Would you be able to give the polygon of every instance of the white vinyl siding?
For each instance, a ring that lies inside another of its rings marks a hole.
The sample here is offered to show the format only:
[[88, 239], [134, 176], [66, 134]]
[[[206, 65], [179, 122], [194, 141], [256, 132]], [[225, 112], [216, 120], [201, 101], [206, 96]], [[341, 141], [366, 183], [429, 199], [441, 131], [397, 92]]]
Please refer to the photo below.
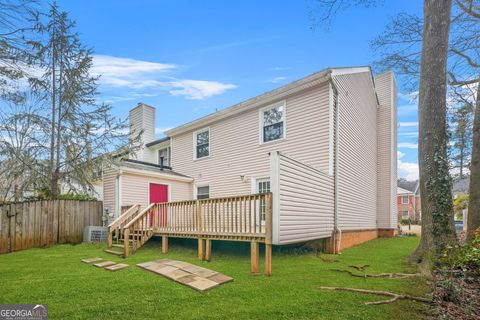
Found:
[[397, 132], [396, 128], [397, 124], [397, 96], [395, 76], [390, 72], [379, 75], [375, 77], [375, 84], [379, 105], [377, 115], [377, 148], [378, 152], [377, 167], [377, 185], [377, 223], [379, 228], [396, 228], [398, 219], [396, 195], [397, 191]]
[[333, 177], [325, 173], [300, 162], [287, 156], [279, 154], [278, 157], [278, 187], [279, 193], [276, 199], [278, 199], [279, 216], [278, 229], [278, 244], [285, 244], [305, 241], [322, 238], [330, 237], [332, 233], [334, 225]]
[[192, 184], [188, 182], [178, 181], [162, 178], [152, 176], [154, 175], [142, 174], [142, 175], [124, 172], [122, 175], [121, 183], [122, 193], [121, 206], [127, 206], [139, 203], [143, 209], [150, 204], [150, 200], [149, 187], [150, 183], [161, 184], [168, 185], [170, 201], [175, 201], [192, 200]]
[[104, 213], [107, 209], [109, 213], [115, 214], [117, 209], [116, 196], [117, 192], [116, 179], [118, 170], [111, 168], [106, 168], [103, 172], [103, 203]]
[[377, 227], [377, 126], [376, 122], [377, 102], [372, 86], [372, 78], [370, 72], [360, 72], [352, 74], [334, 75], [334, 80], [339, 92], [337, 99], [339, 111], [338, 128], [338, 183], [337, 187], [338, 191], [337, 203], [339, 228], [343, 230], [373, 229]]
[[259, 122], [259, 109], [266, 106], [261, 106], [222, 120], [210, 124], [210, 145], [215, 147], [215, 152], [210, 152], [210, 157], [198, 161], [192, 160], [192, 148], [194, 144], [192, 131], [172, 137], [172, 166], [175, 171], [195, 178], [197, 184], [210, 184], [210, 197], [217, 197], [247, 194], [251, 193], [251, 178], [269, 176], [269, 152], [282, 151], [304, 162], [317, 169], [327, 171], [329, 164], [329, 109], [328, 84], [324, 83], [287, 97], [280, 101], [285, 101], [286, 118], [288, 122], [288, 135], [286, 139], [279, 140], [274, 143], [259, 144], [260, 129]]

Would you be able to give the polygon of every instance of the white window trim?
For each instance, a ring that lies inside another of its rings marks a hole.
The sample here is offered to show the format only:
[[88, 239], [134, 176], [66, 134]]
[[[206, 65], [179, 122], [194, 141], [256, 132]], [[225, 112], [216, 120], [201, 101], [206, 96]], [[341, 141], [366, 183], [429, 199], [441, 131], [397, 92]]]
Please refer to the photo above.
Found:
[[209, 198], [211, 198], [211, 188], [210, 184], [206, 183], [201, 183], [203, 184], [196, 184], [194, 190], [194, 199], [197, 200], [203, 200], [197, 198], [198, 194], [198, 188], [203, 187], [209, 187]]
[[[410, 200], [410, 196], [408, 195], [404, 196], [403, 194], [401, 197], [401, 204], [409, 204]], [[407, 197], [407, 202], [404, 202], [404, 197]]]
[[161, 148], [157, 149], [157, 162], [160, 166], [160, 154], [159, 154], [161, 150], [167, 149], [168, 163], [168, 164], [163, 163], [165, 164], [163, 165], [170, 166], [171, 166], [171, 150], [170, 146], [168, 146]]
[[[269, 177], [261, 177], [257, 178], [252, 178], [252, 185], [251, 183], [252, 190], [252, 194], [258, 194], [259, 192], [258, 186], [259, 182], [264, 181], [269, 181], [270, 183], [270, 192], [272, 191], [271, 188], [272, 187], [271, 182], [271, 178]], [[261, 225], [264, 226], [265, 224], [265, 220], [261, 220]], [[258, 210], [260, 210], [259, 207]]]
[[[279, 102], [278, 102], [264, 107], [259, 109], [259, 144], [261, 145], [274, 143], [285, 140], [287, 137], [287, 130], [286, 101], [284, 100]], [[269, 141], [265, 142], [263, 140], [263, 111], [268, 110], [279, 106], [283, 106], [283, 136], [282, 138]]]
[[[210, 127], [206, 127], [199, 130], [194, 131], [193, 134], [193, 159], [194, 161], [206, 159], [210, 158], [212, 150], [211, 147], [211, 136]], [[209, 141], [208, 139], [209, 145], [209, 155], [204, 157], [198, 158], [197, 157], [197, 149], [196, 151], [197, 144], [196, 146], [197, 140], [197, 134], [205, 132], [208, 131]]]

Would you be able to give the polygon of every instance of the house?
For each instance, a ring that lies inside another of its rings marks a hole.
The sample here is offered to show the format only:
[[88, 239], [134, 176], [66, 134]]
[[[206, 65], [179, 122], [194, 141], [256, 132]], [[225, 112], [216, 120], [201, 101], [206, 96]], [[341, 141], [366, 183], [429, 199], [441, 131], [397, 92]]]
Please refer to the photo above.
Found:
[[[124, 160], [123, 165], [104, 171], [104, 207], [117, 218], [125, 210], [136, 219], [143, 209], [144, 225], [151, 226], [146, 236], [170, 236], [199, 238], [199, 251], [205, 246], [200, 243], [203, 237], [207, 242], [207, 253], [210, 240], [220, 239], [259, 242], [264, 242], [267, 246], [299, 243], [323, 239], [326, 249], [336, 252], [344, 248], [381, 236], [394, 236], [397, 224], [396, 193], [397, 90], [396, 81], [391, 71], [374, 77], [369, 67], [329, 68], [196, 120], [166, 131], [166, 138], [155, 140], [155, 108], [141, 103], [129, 112], [131, 127], [136, 130], [144, 130], [142, 148], [133, 158]], [[135, 231], [134, 226], [138, 222], [129, 222], [123, 229], [129, 229], [127, 238]], [[111, 228], [116, 228], [128, 218], [118, 218]], [[259, 234], [252, 233], [251, 229], [262, 230]]]
[[397, 197], [398, 219], [400, 221], [409, 219], [413, 222], [419, 221], [421, 218], [421, 201], [419, 193], [419, 186], [418, 183], [414, 191], [410, 191], [399, 187], [397, 187]]

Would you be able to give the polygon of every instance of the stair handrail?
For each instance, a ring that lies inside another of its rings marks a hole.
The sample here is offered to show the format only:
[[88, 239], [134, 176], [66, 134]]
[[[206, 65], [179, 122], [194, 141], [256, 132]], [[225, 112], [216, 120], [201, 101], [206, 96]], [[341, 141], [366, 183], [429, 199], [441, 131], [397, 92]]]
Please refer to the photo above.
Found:
[[140, 208], [140, 204], [135, 204], [128, 209], [122, 214], [112, 222], [108, 225], [108, 228], [113, 228], [118, 226], [122, 224], [122, 222], [123, 222], [133, 215], [137, 213], [138, 209]]
[[150, 211], [152, 207], [156, 205], [158, 203], [151, 203], [151, 204], [139, 213], [130, 221], [124, 226], [123, 225], [123, 229], [125, 229], [129, 228], [138, 220], [144, 215]]
[[122, 230], [124, 235], [124, 257], [127, 258], [129, 254], [129, 248], [130, 234], [131, 228], [137, 221], [150, 212], [151, 208], [158, 204], [152, 203], [139, 213], [129, 222], [124, 226], [123, 226]]

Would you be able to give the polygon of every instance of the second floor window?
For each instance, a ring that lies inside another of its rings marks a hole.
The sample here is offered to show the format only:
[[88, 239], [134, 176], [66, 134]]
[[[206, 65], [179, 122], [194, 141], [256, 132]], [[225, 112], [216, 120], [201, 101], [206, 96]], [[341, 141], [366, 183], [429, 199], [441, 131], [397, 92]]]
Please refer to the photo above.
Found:
[[402, 198], [401, 203], [404, 204], [409, 204], [409, 197], [408, 195], [406, 196], [402, 196]]
[[196, 132], [194, 136], [195, 140], [195, 158], [197, 159], [210, 156], [209, 155], [209, 129], [206, 129], [199, 132]]
[[168, 148], [165, 148], [158, 150], [158, 164], [161, 165], [162, 163], [162, 157], [163, 159], [163, 165], [166, 166], [170, 166], [170, 148], [166, 147]]
[[263, 109], [261, 114], [262, 128], [262, 143], [282, 139], [285, 137], [285, 110], [284, 103], [271, 108]]

